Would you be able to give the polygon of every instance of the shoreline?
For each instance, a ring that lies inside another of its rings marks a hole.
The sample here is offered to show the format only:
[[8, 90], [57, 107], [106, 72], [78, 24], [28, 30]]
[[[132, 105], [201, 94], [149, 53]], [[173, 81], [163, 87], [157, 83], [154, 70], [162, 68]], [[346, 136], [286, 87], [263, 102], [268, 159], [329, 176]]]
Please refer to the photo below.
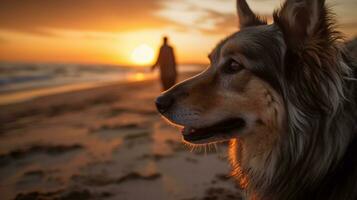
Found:
[[[33, 100], [37, 98], [70, 92], [79, 91], [94, 88], [99, 88], [104, 86], [108, 86], [116, 84], [127, 84], [139, 82], [144, 81], [154, 80], [158, 80], [159, 74], [158, 72], [137, 71], [132, 73], [124, 74], [116, 76], [116, 75], [111, 76], [106, 79], [88, 80], [84, 80], [76, 82], [51, 83], [41, 85], [35, 84], [28, 88], [20, 88], [2, 91], [0, 91], [0, 107], [27, 102]], [[185, 77], [187, 78], [198, 73], [204, 69], [204, 67], [187, 65], [184, 68], [180, 67], [178, 68], [179, 72], [179, 78]]]
[[[135, 92], [145, 87], [151, 87], [155, 86], [157, 91], [157, 95], [161, 92], [157, 76], [149, 77], [141, 77], [141, 76], [130, 80], [116, 81], [112, 81], [105, 83], [88, 83], [51, 88], [45, 88], [37, 90], [32, 90], [5, 96], [0, 95], [0, 124], [0, 134], [8, 129], [7, 124], [16, 121], [21, 118], [34, 115], [52, 115], [67, 107], [74, 108], [89, 107], [94, 104], [111, 103], [123, 95], [128, 94], [132, 91]], [[178, 78], [178, 82], [179, 82], [196, 74], [200, 71], [190, 72], [181, 73]]]
[[[156, 79], [146, 79], [148, 80], [132, 81], [124, 81], [112, 82], [104, 84], [96, 84], [79, 87], [75, 89], [71, 89], [59, 91], [55, 88], [53, 93], [42, 93], [44, 95], [13, 102], [6, 104], [0, 104], [0, 124], [0, 133], [1, 135], [2, 129], [7, 130], [6, 123], [11, 123], [20, 119], [35, 115], [47, 115], [51, 116], [62, 110], [67, 110], [64, 108], [70, 107], [70, 109], [79, 109], [83, 107], [89, 108], [94, 104], [109, 104], [117, 100], [124, 93], [145, 87], [145, 85], [156, 85]], [[45, 90], [51, 92], [51, 88]]]
[[135, 73], [123, 80], [96, 81], [90, 82], [71, 83], [62, 85], [52, 86], [46, 86], [33, 89], [8, 92], [0, 94], [0, 107], [9, 105], [14, 104], [22, 103], [43, 97], [59, 94], [70, 92], [74, 92], [83, 90], [92, 89], [113, 85], [122, 84], [124, 85], [139, 82], [146, 81], [155, 80], [157, 76], [156, 74], [151, 75], [140, 73]]

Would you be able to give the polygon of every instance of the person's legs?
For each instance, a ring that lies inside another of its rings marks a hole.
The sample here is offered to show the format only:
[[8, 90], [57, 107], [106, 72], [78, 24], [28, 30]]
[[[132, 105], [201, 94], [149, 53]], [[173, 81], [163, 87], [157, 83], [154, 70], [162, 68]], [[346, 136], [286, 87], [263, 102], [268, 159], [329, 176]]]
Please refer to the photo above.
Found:
[[170, 86], [168, 85], [170, 85], [169, 80], [167, 77], [162, 77], [161, 79], [162, 87], [163, 92], [164, 91], [168, 89], [169, 89]]
[[174, 85], [175, 85], [176, 81], [176, 76], [163, 76], [161, 77], [162, 87], [164, 91], [170, 88]]
[[176, 81], [176, 76], [172, 76], [171, 78], [170, 76], [169, 85], [168, 87], [170, 88], [175, 85]]

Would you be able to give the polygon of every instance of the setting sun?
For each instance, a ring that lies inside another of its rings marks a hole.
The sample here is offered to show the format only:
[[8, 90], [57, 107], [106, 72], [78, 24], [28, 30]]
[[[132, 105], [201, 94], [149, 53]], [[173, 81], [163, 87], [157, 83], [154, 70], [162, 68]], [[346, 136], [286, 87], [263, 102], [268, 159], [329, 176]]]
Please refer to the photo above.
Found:
[[135, 64], [144, 65], [146, 65], [152, 63], [154, 58], [154, 49], [149, 46], [145, 44], [142, 44], [134, 49], [131, 56], [132, 60]]

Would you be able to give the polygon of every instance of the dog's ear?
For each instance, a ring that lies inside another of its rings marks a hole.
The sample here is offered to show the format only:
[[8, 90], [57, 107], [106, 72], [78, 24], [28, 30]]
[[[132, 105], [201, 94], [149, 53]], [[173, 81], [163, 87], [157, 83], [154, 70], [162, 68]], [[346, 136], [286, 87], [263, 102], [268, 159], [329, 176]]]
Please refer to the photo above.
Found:
[[287, 44], [293, 47], [303, 46], [308, 40], [313, 38], [317, 34], [326, 23], [327, 19], [326, 18], [325, 0], [287, 0], [279, 11], [274, 12], [274, 21], [282, 30], [284, 34]]
[[253, 13], [246, 1], [247, 0], [237, 0], [237, 11], [239, 19], [239, 24], [240, 28], [242, 28], [250, 26], [264, 25], [267, 24], [265, 20], [262, 19], [258, 16]]

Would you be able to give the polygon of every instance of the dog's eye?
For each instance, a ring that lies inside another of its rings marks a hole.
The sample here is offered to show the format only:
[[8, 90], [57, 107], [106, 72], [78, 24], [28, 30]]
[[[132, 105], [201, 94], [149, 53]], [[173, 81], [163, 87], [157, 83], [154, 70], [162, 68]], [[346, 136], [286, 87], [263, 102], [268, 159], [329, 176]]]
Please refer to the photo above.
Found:
[[232, 74], [237, 73], [243, 69], [243, 65], [233, 60], [230, 60], [223, 68], [223, 72], [227, 74]]

